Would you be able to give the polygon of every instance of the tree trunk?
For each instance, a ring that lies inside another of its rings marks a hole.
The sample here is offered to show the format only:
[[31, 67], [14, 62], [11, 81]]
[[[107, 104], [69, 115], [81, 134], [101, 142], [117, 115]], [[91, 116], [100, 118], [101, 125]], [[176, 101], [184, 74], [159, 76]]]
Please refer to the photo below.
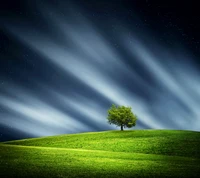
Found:
[[123, 131], [123, 125], [121, 125], [121, 131]]

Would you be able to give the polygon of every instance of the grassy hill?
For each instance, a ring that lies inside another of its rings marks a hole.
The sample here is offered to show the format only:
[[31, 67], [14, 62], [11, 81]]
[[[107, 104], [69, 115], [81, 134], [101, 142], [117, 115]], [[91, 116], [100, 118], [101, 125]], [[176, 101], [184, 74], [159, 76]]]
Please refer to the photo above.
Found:
[[87, 178], [94, 177], [157, 177], [199, 177], [200, 169], [200, 132], [169, 130], [138, 130], [134, 131], [115, 131], [95, 132], [76, 134], [72, 134], [55, 136], [11, 141], [0, 144], [0, 177], [67, 177], [71, 178], [76, 177], [83, 177]]

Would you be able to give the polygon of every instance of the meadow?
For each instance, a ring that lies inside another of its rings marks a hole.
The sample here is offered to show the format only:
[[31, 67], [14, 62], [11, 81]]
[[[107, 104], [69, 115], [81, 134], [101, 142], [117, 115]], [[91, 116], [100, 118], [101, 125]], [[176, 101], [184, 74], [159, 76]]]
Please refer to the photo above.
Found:
[[108, 178], [127, 177], [200, 177], [200, 132], [175, 130], [128, 130], [126, 131], [108, 131], [61, 135], [12, 141], [0, 143], [0, 178], [15, 177], [49, 177], [72, 178], [81, 177], [85, 178], [98, 177]]

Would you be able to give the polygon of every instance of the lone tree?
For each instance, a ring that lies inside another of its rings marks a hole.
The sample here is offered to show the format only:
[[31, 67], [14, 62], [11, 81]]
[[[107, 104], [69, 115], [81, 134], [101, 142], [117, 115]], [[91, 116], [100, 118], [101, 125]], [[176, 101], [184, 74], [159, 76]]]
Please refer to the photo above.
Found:
[[131, 109], [133, 108], [129, 107], [121, 106], [116, 107], [113, 103], [111, 107], [108, 111], [108, 117], [107, 117], [109, 125], [110, 124], [114, 124], [121, 127], [121, 131], [123, 131], [123, 128], [130, 128], [136, 125], [137, 116], [133, 113], [132, 113]]

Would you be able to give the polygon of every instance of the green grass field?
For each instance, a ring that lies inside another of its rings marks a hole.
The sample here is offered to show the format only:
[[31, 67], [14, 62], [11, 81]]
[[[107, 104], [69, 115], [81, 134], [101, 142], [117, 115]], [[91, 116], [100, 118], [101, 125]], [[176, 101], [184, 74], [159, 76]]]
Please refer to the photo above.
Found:
[[132, 177], [200, 177], [200, 132], [169, 130], [137, 130], [135, 131], [115, 131], [95, 132], [76, 134], [71, 134], [47, 137], [20, 140], [5, 142], [0, 144], [0, 178], [21, 177], [45, 177], [72, 178], [79, 177], [84, 178], [101, 177], [105, 178]]

